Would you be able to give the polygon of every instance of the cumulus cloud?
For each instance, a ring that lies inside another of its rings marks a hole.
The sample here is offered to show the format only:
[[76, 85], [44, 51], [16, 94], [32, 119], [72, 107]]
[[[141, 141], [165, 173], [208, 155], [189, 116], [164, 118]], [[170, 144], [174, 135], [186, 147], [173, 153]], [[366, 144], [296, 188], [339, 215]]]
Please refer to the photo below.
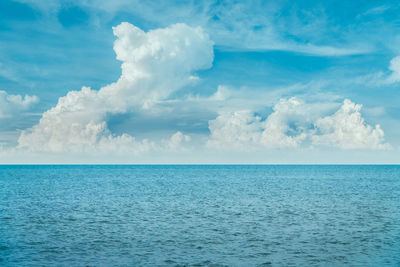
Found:
[[207, 144], [211, 148], [243, 148], [252, 146], [260, 143], [262, 128], [261, 117], [255, 116], [251, 111], [243, 110], [244, 111], [230, 112], [221, 114], [214, 120], [209, 121], [209, 129], [211, 134]]
[[169, 150], [178, 150], [183, 149], [183, 148], [182, 144], [187, 142], [191, 141], [191, 137], [188, 135], [183, 134], [182, 132], [178, 131], [170, 137], [170, 139], [165, 142], [165, 148], [167, 148]]
[[273, 108], [274, 112], [267, 118], [263, 126], [264, 130], [262, 133], [261, 143], [267, 147], [297, 147], [301, 141], [303, 141], [306, 137], [305, 132], [308, 130], [310, 123], [308, 116], [309, 113], [308, 106], [303, 105], [305, 104], [295, 98], [290, 98], [289, 100], [281, 99]]
[[228, 87], [223, 85], [219, 85], [216, 92], [208, 99], [212, 100], [223, 101], [229, 98], [232, 94]]
[[379, 124], [373, 127], [365, 123], [365, 121], [360, 112], [362, 105], [354, 103], [347, 99], [345, 99], [343, 104], [337, 112], [331, 116], [327, 116], [316, 121], [315, 124], [316, 128], [320, 131], [320, 133], [312, 136], [313, 143], [319, 145], [334, 146], [346, 149], [361, 149], [365, 148], [374, 149], [385, 149], [390, 147], [384, 140], [384, 133]]
[[0, 90], [0, 118], [9, 117], [19, 112], [28, 110], [30, 108], [35, 104], [39, 102], [39, 98], [36, 96], [31, 96], [27, 95], [23, 96], [19, 95], [12, 95], [7, 93], [6, 91]]
[[137, 110], [146, 110], [152, 107], [155, 103], [168, 97], [171, 93], [180, 89], [193, 81], [197, 70], [204, 69], [211, 67], [213, 59], [213, 43], [200, 27], [193, 28], [183, 24], [176, 24], [166, 28], [145, 32], [131, 24], [125, 22], [112, 29], [117, 38], [114, 44], [114, 49], [118, 58], [122, 63], [121, 68], [122, 72], [118, 81], [102, 88], [98, 91], [85, 87], [78, 91], [71, 91], [65, 96], [60, 98], [56, 106], [44, 113], [39, 123], [30, 129], [23, 131], [19, 139], [19, 147], [32, 150], [57, 151], [88, 151], [100, 149], [107, 150], [117, 150], [124, 149], [141, 151], [149, 149], [155, 145], [146, 140], [138, 142], [135, 138], [127, 134], [116, 136], [108, 130], [106, 118], [107, 114], [125, 113]]
[[127, 134], [123, 134], [119, 136], [115, 136], [110, 133], [105, 122], [98, 123], [90, 122], [86, 124], [82, 124], [78, 122], [42, 122], [41, 120], [40, 124], [33, 127], [30, 132], [23, 131], [19, 139], [19, 147], [23, 148], [27, 148], [31, 151], [60, 152], [127, 152], [138, 153], [148, 151], [156, 145], [145, 139], [139, 142], [133, 137]]
[[307, 128], [308, 120], [305, 107], [303, 103], [295, 98], [282, 99], [273, 107], [273, 111], [265, 121], [260, 116], [256, 116], [253, 112], [247, 110], [230, 113], [230, 112], [222, 114], [215, 119], [209, 122], [209, 128], [212, 136], [208, 142], [208, 146], [224, 147], [249, 148], [260, 146], [269, 148], [280, 147], [296, 147], [306, 136], [304, 132]]
[[117, 59], [122, 61], [122, 74], [119, 80], [115, 83], [101, 89], [99, 93], [103, 98], [107, 98], [109, 103], [114, 106], [117, 110], [138, 105], [144, 108], [149, 108], [157, 101], [166, 97], [171, 93], [181, 88], [191, 82], [194, 78], [193, 72], [197, 70], [209, 68], [212, 66], [213, 56], [213, 43], [208, 36], [201, 28], [192, 28], [184, 24], [175, 24], [168, 28], [150, 31], [146, 33], [134, 26], [128, 23], [122, 23], [118, 26], [113, 28], [114, 33], [117, 38], [114, 44], [114, 49], [117, 55]]
[[264, 120], [250, 111], [244, 111], [230, 112], [221, 114], [214, 120], [209, 121], [210, 138], [207, 143], [208, 147], [213, 147], [221, 149], [256, 149], [298, 147], [302, 145], [317, 146], [321, 145], [325, 146], [338, 147], [344, 149], [386, 149], [390, 147], [384, 140], [384, 134], [379, 125], [372, 127], [366, 123], [360, 112], [362, 106], [354, 103], [347, 99], [343, 103], [339, 109], [332, 115], [324, 116], [320, 116], [315, 104], [308, 104], [295, 98], [281, 99], [273, 108], [273, 112]]
[[386, 80], [387, 83], [395, 83], [400, 81], [400, 56], [397, 56], [390, 61], [389, 70], [392, 72]]
[[[185, 135], [178, 131], [169, 138], [159, 142], [151, 141], [147, 139], [138, 140], [134, 137], [128, 134], [124, 134], [116, 136], [109, 131], [105, 122], [97, 124], [91, 122], [85, 125], [77, 123], [67, 124], [60, 128], [55, 128], [45, 129], [35, 126], [29, 138], [24, 137], [25, 132], [22, 133], [19, 142], [20, 147], [25, 147], [32, 151], [56, 152], [103, 153], [131, 154], [136, 155], [151, 151], [177, 151], [184, 150], [183, 143], [191, 141], [190, 136]], [[25, 143], [33, 139], [37, 141], [32, 144]], [[49, 141], [43, 139], [50, 137]], [[52, 124], [56, 127], [60, 126]]]

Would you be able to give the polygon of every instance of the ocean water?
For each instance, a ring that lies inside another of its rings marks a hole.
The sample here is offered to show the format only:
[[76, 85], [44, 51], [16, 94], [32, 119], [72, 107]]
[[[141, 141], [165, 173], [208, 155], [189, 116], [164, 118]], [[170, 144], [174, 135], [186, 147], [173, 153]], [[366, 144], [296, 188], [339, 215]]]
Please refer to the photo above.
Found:
[[0, 266], [400, 266], [400, 166], [0, 166]]

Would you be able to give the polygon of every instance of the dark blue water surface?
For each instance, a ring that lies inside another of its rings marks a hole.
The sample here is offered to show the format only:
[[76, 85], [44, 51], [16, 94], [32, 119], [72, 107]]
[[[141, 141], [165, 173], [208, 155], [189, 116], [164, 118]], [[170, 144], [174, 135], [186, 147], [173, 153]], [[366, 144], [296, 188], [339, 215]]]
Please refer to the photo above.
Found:
[[400, 266], [400, 166], [0, 166], [0, 266], [270, 266]]

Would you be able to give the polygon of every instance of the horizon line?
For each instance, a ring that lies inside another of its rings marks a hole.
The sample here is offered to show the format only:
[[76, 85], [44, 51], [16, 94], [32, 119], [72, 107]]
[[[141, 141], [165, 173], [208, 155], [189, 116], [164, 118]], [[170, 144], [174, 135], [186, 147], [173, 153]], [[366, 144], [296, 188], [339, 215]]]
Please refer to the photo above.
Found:
[[0, 166], [400, 166], [400, 163], [344, 163], [281, 163], [225, 163], [192, 163], [188, 164], [182, 163], [148, 163], [144, 164], [134, 163], [118, 163], [114, 164], [108, 163], [83, 163], [79, 164], [75, 163], [42, 163], [38, 164], [32, 163], [16, 163], [4, 164], [0, 163]]

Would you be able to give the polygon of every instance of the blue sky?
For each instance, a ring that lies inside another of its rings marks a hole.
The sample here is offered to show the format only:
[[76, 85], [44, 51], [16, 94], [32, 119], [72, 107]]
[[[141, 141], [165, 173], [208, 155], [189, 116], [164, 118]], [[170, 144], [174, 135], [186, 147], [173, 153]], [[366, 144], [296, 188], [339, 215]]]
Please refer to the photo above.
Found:
[[51, 163], [55, 162], [148, 163], [398, 163], [400, 142], [400, 48], [400, 28], [399, 5], [391, 1], [326, 1], [317, 4], [311, 1], [139, 1], [118, 0], [113, 1], [2, 0], [0, 6], [0, 161], [4, 163]]

